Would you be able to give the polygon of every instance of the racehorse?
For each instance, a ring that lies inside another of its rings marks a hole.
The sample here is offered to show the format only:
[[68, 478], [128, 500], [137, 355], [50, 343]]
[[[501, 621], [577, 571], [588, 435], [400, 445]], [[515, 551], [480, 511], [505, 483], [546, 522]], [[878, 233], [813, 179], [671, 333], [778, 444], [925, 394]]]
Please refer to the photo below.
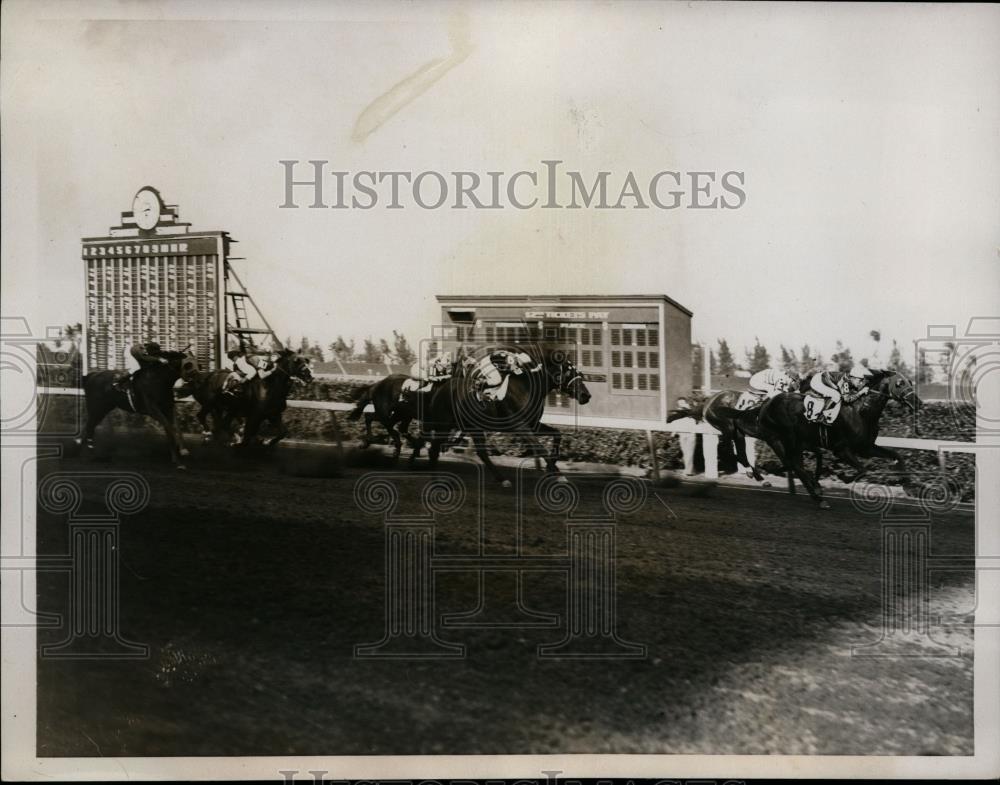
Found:
[[[798, 476], [812, 497], [826, 510], [830, 507], [823, 499], [818, 481], [807, 476], [802, 462], [802, 452], [807, 449], [818, 454], [822, 448], [828, 449], [856, 470], [854, 477], [838, 474], [839, 479], [852, 484], [868, 472], [866, 466], [859, 461], [859, 456], [891, 459], [906, 479], [905, 461], [895, 451], [876, 445], [881, 414], [889, 400], [901, 402], [915, 412], [922, 404], [909, 380], [894, 371], [872, 371], [868, 393], [849, 403], [843, 402], [839, 415], [832, 425], [828, 426], [806, 420], [803, 393], [782, 393], [767, 401], [759, 411], [738, 412], [734, 409], [722, 412], [737, 419], [741, 427], [755, 419], [759, 437], [766, 441], [785, 466]], [[790, 492], [794, 493], [794, 486], [790, 477]]]
[[262, 424], [266, 421], [278, 429], [276, 434], [264, 442], [265, 447], [272, 447], [287, 435], [282, 416], [287, 406], [287, 398], [295, 378], [308, 383], [313, 380], [309, 359], [289, 349], [282, 349], [270, 374], [265, 378], [255, 377], [244, 383], [235, 395], [224, 395], [225, 383], [231, 371], [223, 370], [201, 374], [191, 386], [191, 393], [201, 406], [197, 416], [206, 436], [209, 432], [207, 418], [210, 413], [213, 418], [213, 432], [218, 433], [220, 429], [231, 431], [233, 419], [244, 418], [244, 431], [240, 445], [246, 447], [254, 443]]
[[[365, 434], [362, 438], [362, 448], [369, 446], [372, 440], [372, 422], [377, 421], [387, 430], [394, 445], [394, 460], [398, 459], [402, 448], [401, 433], [406, 433], [414, 416], [413, 408], [408, 402], [400, 400], [403, 384], [409, 377], [403, 374], [392, 374], [360, 390], [353, 399], [357, 404], [347, 418], [355, 422], [364, 413], [365, 423]], [[363, 410], [370, 404], [374, 407], [374, 414]]]
[[159, 353], [166, 363], [147, 363], [132, 375], [127, 392], [115, 386], [121, 372], [116, 370], [97, 371], [82, 377], [87, 411], [87, 421], [83, 437], [75, 441], [78, 445], [83, 444], [92, 449], [94, 445], [94, 430], [115, 407], [127, 412], [143, 414], [151, 417], [163, 426], [170, 448], [172, 461], [178, 469], [185, 469], [181, 459], [189, 454], [174, 424], [174, 404], [173, 387], [179, 378], [190, 379], [197, 371], [197, 360], [187, 351], [167, 351]]
[[520, 373], [510, 373], [504, 400], [487, 402], [480, 399], [474, 373], [460, 373], [438, 384], [430, 392], [417, 394], [415, 407], [421, 428], [420, 435], [410, 459], [411, 465], [418, 456], [424, 440], [429, 441], [428, 457], [432, 467], [436, 462], [442, 447], [455, 429], [460, 430], [472, 438], [478, 457], [504, 487], [510, 487], [510, 481], [502, 478], [489, 456], [486, 446], [486, 434], [490, 432], [516, 433], [531, 440], [538, 454], [546, 452], [537, 438], [543, 434], [553, 438], [552, 450], [545, 457], [547, 472], [556, 473], [562, 434], [555, 428], [540, 422], [549, 392], [558, 391], [568, 395], [582, 405], [588, 403], [591, 396], [579, 371], [559, 349], [544, 353], [542, 361], [536, 361], [536, 370], [526, 368]]

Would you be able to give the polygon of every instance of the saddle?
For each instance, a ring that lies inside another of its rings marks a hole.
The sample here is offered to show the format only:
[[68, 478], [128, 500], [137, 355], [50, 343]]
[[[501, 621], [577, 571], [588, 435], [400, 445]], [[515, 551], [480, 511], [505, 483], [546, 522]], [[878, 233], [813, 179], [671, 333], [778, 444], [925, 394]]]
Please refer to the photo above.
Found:
[[402, 381], [401, 388], [401, 393], [416, 392], [420, 390], [424, 383], [421, 379], [410, 377]]
[[138, 411], [135, 402], [135, 397], [132, 382], [132, 376], [127, 373], [114, 381], [113, 385], [116, 390], [125, 394], [130, 408], [134, 412]]
[[498, 385], [494, 387], [485, 387], [479, 390], [477, 394], [481, 401], [495, 402], [504, 400], [508, 388], [511, 375], [509, 373], [504, 375], [502, 382]]
[[421, 392], [425, 393], [429, 392], [433, 389], [434, 385], [443, 380], [436, 380], [434, 379], [426, 380], [414, 377], [410, 377], [402, 381], [399, 399], [400, 403], [408, 400], [408, 395], [414, 395]]
[[742, 411], [750, 409], [762, 404], [765, 400], [765, 396], [749, 391], [745, 391], [741, 395], [737, 402], [735, 407], [738, 411]]
[[819, 422], [826, 425], [832, 425], [835, 421], [840, 412], [842, 405], [842, 400], [835, 403], [829, 399], [812, 393], [808, 393], [804, 395], [804, 410], [805, 418], [810, 422]]

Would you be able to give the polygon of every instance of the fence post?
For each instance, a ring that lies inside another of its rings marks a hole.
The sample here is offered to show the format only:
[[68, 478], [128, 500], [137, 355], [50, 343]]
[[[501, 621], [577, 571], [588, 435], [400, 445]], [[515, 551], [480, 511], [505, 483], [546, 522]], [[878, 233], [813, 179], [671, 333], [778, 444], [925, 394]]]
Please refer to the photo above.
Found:
[[703, 454], [705, 466], [705, 476], [709, 479], [718, 479], [718, 453], [719, 435], [709, 433], [702, 431], [702, 438]]
[[651, 430], [647, 430], [647, 440], [649, 448], [651, 461], [651, 473], [654, 480], [658, 481], [660, 478], [657, 453], [654, 432]]

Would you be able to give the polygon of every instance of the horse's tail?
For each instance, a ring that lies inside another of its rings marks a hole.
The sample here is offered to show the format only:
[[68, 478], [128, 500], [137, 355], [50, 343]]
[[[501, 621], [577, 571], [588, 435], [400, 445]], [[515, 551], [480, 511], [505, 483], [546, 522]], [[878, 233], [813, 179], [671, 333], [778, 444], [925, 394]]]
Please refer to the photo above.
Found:
[[677, 420], [690, 417], [699, 422], [703, 419], [704, 411], [704, 403], [697, 403], [689, 408], [681, 409], [674, 409], [669, 412], [667, 418], [667, 423], [673, 422]]
[[376, 385], [372, 384], [364, 387], [352, 394], [352, 401], [356, 404], [354, 409], [348, 415], [347, 419], [353, 421], [360, 418], [366, 406], [372, 402], [372, 391]]

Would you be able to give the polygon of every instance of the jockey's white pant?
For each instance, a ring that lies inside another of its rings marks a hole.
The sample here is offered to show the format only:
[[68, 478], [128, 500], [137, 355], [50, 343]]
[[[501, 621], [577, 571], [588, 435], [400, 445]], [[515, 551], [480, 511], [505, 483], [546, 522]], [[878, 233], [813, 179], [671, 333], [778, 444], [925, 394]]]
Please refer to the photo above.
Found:
[[824, 383], [820, 374], [815, 374], [810, 381], [810, 388], [815, 392], [822, 396], [831, 400], [835, 403], [840, 402], [841, 398], [841, 391]]
[[134, 357], [128, 349], [125, 350], [124, 357], [126, 370], [130, 376], [140, 369], [141, 365], [138, 360]]
[[757, 395], [770, 399], [781, 393], [783, 390], [779, 387], [775, 385], [761, 385], [759, 386], [751, 384], [749, 387], [749, 391]]
[[237, 357], [234, 361], [234, 369], [242, 374], [247, 380], [251, 379], [258, 374], [257, 369], [243, 357]]
[[477, 370], [483, 377], [488, 386], [498, 386], [502, 381], [502, 375], [493, 363], [489, 357], [485, 357], [477, 363]]

